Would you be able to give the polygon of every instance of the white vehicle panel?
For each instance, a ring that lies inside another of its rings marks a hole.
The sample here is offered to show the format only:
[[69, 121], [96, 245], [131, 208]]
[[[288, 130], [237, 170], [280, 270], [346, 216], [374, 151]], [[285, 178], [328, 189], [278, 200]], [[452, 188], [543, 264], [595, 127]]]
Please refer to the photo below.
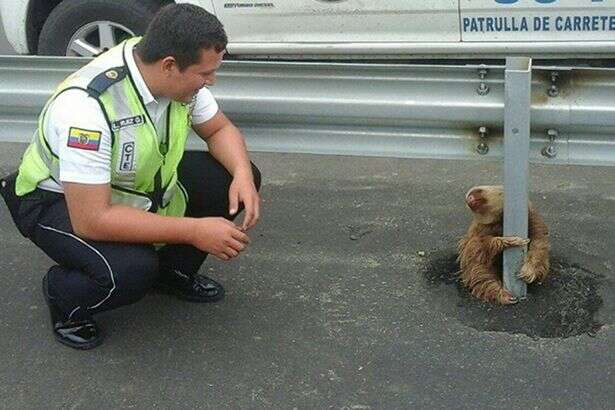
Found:
[[223, 23], [232, 43], [327, 43], [386, 42], [460, 42], [458, 0], [411, 1], [407, 0], [276, 0], [213, 0], [216, 13]]
[[0, 1], [0, 14], [2, 17], [2, 22], [7, 39], [13, 48], [17, 53], [24, 54], [28, 54], [28, 48], [26, 30], [27, 11], [29, 3], [29, 0], [14, 0], [10, 1]]
[[518, 42], [522, 41], [532, 43], [562, 41], [612, 41], [615, 37], [615, 0], [460, 0], [461, 24], [462, 41], [467, 42]]

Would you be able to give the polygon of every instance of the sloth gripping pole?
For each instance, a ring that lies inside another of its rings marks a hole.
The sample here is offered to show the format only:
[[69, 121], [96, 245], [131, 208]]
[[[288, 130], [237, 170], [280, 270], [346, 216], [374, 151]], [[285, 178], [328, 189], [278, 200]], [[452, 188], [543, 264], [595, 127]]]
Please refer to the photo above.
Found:
[[[518, 236], [524, 238], [528, 238], [528, 198], [530, 127], [531, 90], [531, 80], [532, 62], [530, 58], [524, 57], [511, 57], [506, 59], [505, 82], [504, 153], [504, 236]], [[518, 276], [527, 252], [527, 247], [513, 247], [505, 250], [503, 257], [503, 275], [504, 287], [519, 299], [526, 298], [527, 286]]]

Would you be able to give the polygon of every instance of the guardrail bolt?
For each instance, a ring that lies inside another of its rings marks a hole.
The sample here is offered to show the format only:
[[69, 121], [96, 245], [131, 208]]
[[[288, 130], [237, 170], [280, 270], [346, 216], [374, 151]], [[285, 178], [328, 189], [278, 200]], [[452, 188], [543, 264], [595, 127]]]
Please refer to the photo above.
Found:
[[489, 70], [488, 69], [487, 67], [481, 65], [478, 70], [478, 75], [481, 82], [480, 83], [478, 87], [477, 92], [479, 95], [483, 96], [488, 94], [490, 90], [488, 85], [486, 84], [485, 80]]
[[559, 88], [557, 84], [559, 77], [559, 73], [555, 71], [550, 72], [551, 84], [548, 90], [548, 95], [551, 97], [557, 97], [559, 94]]
[[559, 135], [557, 130], [553, 129], [548, 129], [547, 134], [549, 141], [548, 145], [544, 147], [541, 151], [542, 155], [547, 158], [551, 159], [556, 157], [557, 153], [556, 143], [555, 141]]
[[487, 137], [488, 131], [487, 127], [483, 126], [481, 126], [478, 131], [479, 135], [481, 141], [476, 148], [476, 152], [481, 155], [486, 155], [489, 151], [489, 147], [487, 143]]

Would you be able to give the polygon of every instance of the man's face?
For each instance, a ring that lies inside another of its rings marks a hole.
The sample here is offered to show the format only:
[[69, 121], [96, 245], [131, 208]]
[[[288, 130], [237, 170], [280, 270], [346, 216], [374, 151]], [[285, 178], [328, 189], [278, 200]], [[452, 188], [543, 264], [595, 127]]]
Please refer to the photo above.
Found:
[[169, 97], [174, 100], [188, 104], [203, 86], [210, 86], [214, 84], [216, 80], [216, 70], [220, 67], [225, 51], [218, 52], [213, 48], [201, 50], [200, 61], [187, 67], [181, 72], [176, 64], [175, 64], [168, 79], [168, 83]]

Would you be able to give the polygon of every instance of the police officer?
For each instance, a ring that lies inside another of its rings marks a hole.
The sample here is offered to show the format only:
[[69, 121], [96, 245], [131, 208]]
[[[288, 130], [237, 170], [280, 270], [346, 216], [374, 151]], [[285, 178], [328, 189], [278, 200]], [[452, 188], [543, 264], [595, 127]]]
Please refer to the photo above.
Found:
[[[1, 181], [2, 193], [19, 230], [56, 262], [43, 278], [43, 293], [51, 314], [54, 335], [59, 342], [77, 349], [93, 348], [102, 342], [102, 334], [93, 318], [95, 314], [138, 301], [153, 287], [192, 302], [216, 302], [224, 296], [224, 289], [218, 282], [196, 273], [209, 253], [224, 261], [237, 257], [250, 242], [247, 232], [259, 219], [259, 200], [260, 173], [249, 160], [242, 134], [223, 114], [207, 87], [213, 84], [227, 44], [226, 33], [216, 17], [195, 5], [173, 4], [159, 10], [142, 38], [129, 39], [99, 56], [61, 83], [42, 111], [34, 139], [26, 151], [17, 173]], [[183, 152], [190, 127], [206, 142], [209, 152]], [[231, 221], [244, 208], [246, 213], [238, 225]]]

